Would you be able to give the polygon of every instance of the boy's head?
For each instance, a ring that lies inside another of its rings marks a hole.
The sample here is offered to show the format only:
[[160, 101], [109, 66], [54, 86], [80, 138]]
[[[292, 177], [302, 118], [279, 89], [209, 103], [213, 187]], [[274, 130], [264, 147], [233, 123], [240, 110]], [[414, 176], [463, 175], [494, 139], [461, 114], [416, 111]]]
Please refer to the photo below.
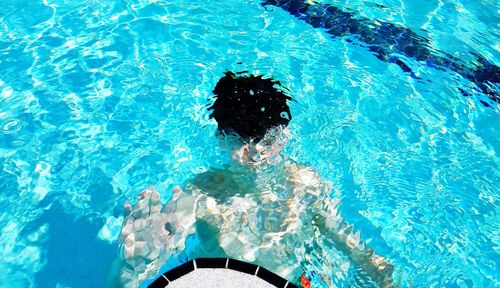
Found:
[[208, 109], [212, 111], [210, 118], [214, 118], [218, 124], [218, 133], [227, 141], [228, 134], [237, 141], [229, 141], [232, 158], [243, 164], [259, 165], [260, 163], [280, 160], [278, 154], [289, 138], [288, 129], [285, 129], [292, 118], [287, 102], [293, 99], [284, 93], [280, 82], [252, 75], [237, 75], [231, 72], [226, 72], [224, 77], [219, 80], [213, 92], [216, 100], [213, 105]]
[[287, 101], [292, 99], [283, 92], [284, 89], [280, 87], [280, 82], [252, 75], [246, 76], [238, 76], [231, 72], [226, 72], [224, 77], [219, 80], [213, 92], [216, 100], [213, 105], [208, 109], [212, 111], [210, 118], [214, 118], [218, 124], [218, 131], [224, 134], [233, 134], [239, 136], [247, 143], [251, 141], [258, 142], [263, 139], [267, 132], [279, 126], [286, 127], [291, 119], [291, 116]]

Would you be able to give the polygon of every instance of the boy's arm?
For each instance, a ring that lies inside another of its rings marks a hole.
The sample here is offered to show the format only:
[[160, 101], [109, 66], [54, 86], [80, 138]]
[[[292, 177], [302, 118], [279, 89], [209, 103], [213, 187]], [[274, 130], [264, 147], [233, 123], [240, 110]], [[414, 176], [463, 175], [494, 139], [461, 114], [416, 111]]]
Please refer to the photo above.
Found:
[[336, 209], [337, 203], [332, 200], [327, 202], [326, 209], [320, 214], [315, 216], [314, 223], [320, 233], [327, 236], [334, 241], [336, 248], [340, 250], [347, 255], [350, 260], [357, 266], [361, 268], [378, 284], [382, 287], [395, 287], [393, 283], [392, 275], [394, 268], [384, 257], [377, 254], [360, 239], [359, 233], [354, 233], [353, 227], [343, 220]]
[[296, 193], [308, 194], [316, 198], [320, 207], [320, 213], [315, 215], [314, 223], [322, 235], [327, 235], [329, 239], [333, 240], [337, 248], [347, 255], [354, 264], [361, 268], [376, 282], [383, 287], [393, 287], [392, 278], [392, 274], [394, 267], [383, 257], [378, 255], [364, 243], [360, 239], [359, 233], [354, 233], [352, 226], [345, 221], [338, 212], [337, 208], [338, 204], [338, 200], [330, 199], [328, 194], [331, 190], [331, 183], [327, 183], [311, 168], [292, 164], [287, 167], [291, 174], [291, 179], [297, 189]]

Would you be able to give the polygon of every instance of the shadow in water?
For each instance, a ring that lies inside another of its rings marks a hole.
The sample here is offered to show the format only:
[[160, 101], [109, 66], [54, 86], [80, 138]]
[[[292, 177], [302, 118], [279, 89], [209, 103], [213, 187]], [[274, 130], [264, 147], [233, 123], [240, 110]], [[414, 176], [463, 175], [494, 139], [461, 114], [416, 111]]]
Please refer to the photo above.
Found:
[[48, 236], [50, 237], [46, 247], [46, 255], [47, 263], [45, 267], [35, 275], [37, 287], [55, 287], [59, 284], [65, 287], [104, 287], [107, 273], [111, 263], [116, 256], [117, 251], [115, 243], [108, 243], [97, 238], [97, 234], [103, 225], [105, 221], [102, 217], [89, 218], [83, 217], [77, 219], [72, 215], [66, 214], [61, 204], [57, 200], [52, 202], [52, 205], [34, 225], [42, 225], [47, 223], [49, 227]]

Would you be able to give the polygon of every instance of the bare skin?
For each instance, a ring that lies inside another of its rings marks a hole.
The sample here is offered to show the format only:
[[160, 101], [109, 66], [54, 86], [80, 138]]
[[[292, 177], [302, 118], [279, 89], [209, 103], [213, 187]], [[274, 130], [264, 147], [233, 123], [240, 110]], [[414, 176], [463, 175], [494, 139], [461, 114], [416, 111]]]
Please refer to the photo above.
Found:
[[[337, 210], [338, 200], [330, 198], [331, 184], [319, 176], [313, 169], [288, 162], [263, 168], [263, 163], [251, 159], [270, 160], [276, 151], [264, 150], [254, 145], [247, 145], [233, 152], [234, 163], [224, 169], [215, 169], [198, 175], [187, 183], [182, 191], [179, 186], [174, 189], [173, 198], [165, 205], [161, 204], [159, 195], [153, 187], [141, 193], [135, 206], [125, 205], [125, 219], [120, 238], [123, 257], [115, 262], [109, 287], [137, 287], [141, 282], [154, 276], [169, 257], [183, 250], [187, 238], [195, 232], [200, 240], [199, 248], [191, 252], [190, 258], [203, 257], [231, 257], [259, 264], [289, 279], [296, 279], [302, 273], [300, 262], [307, 258], [306, 252], [297, 243], [313, 241], [318, 234], [326, 236], [335, 244], [336, 248], [344, 253], [354, 265], [363, 269], [367, 275], [382, 287], [394, 287], [392, 279], [393, 266], [383, 257], [377, 254], [360, 240], [359, 233], [352, 232], [352, 226], [345, 222]], [[328, 274], [319, 272], [325, 282], [329, 283]]]
[[[134, 277], [138, 283], [153, 276], [169, 256], [183, 250], [186, 238], [197, 230], [210, 227], [218, 232], [216, 239], [204, 243], [192, 257], [211, 256], [227, 256], [257, 263], [275, 271], [286, 277], [296, 277], [297, 266], [301, 251], [287, 251], [286, 246], [289, 239], [303, 236], [305, 223], [304, 218], [314, 214], [313, 227], [309, 228], [329, 237], [335, 244], [337, 249], [344, 252], [354, 264], [366, 271], [368, 275], [382, 287], [392, 287], [392, 265], [360, 241], [359, 235], [353, 233], [352, 228], [342, 219], [337, 210], [338, 203], [328, 197], [327, 191], [318, 191], [320, 177], [311, 169], [291, 164], [286, 167], [292, 189], [290, 196], [279, 199], [271, 193], [257, 193], [255, 186], [243, 185], [234, 179], [234, 173], [223, 171], [208, 172], [193, 179], [183, 190], [176, 186], [173, 198], [164, 207], [159, 200], [160, 196], [154, 189], [149, 189], [141, 193], [135, 207], [126, 206], [127, 215], [121, 237], [124, 241], [124, 267], [133, 267], [131, 274], [130, 269], [121, 269], [123, 287], [136, 287]], [[131, 240], [133, 234], [143, 233], [145, 225], [149, 231], [162, 231], [146, 237], [150, 243], [139, 243]], [[167, 240], [165, 249], [160, 252], [159, 244], [165, 236]], [[240, 192], [236, 196], [232, 194], [235, 189]], [[264, 223], [259, 226], [254, 223]], [[146, 244], [151, 248], [145, 249]]]

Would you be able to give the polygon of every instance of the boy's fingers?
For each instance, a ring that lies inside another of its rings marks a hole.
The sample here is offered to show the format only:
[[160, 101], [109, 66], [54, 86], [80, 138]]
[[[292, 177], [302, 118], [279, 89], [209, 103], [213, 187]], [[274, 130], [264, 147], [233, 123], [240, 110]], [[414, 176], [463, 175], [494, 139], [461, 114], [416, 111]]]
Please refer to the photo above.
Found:
[[181, 195], [183, 191], [182, 190], [179, 186], [175, 186], [173, 190], [173, 194], [172, 201], [174, 201]]
[[166, 215], [170, 213], [173, 213], [176, 207], [176, 202], [182, 193], [183, 192], [181, 188], [179, 186], [175, 186], [173, 190], [173, 193], [172, 198], [165, 206], [162, 212]]
[[125, 218], [129, 216], [132, 210], [132, 206], [131, 205], [128, 201], [127, 199], [124, 204], [124, 216]]
[[146, 199], [142, 199], [137, 202], [134, 208], [132, 213], [138, 218], [143, 217], [149, 214], [149, 201]]
[[125, 251], [124, 256], [126, 260], [130, 260], [133, 259], [135, 250], [135, 239], [132, 237], [130, 237], [125, 240], [124, 246]]
[[151, 195], [150, 193], [150, 198], [151, 202], [155, 203], [160, 202], [161, 197], [160, 196], [159, 192], [155, 190], [152, 190]]
[[151, 194], [149, 206], [150, 212], [151, 214], [155, 214], [160, 213], [160, 212], [162, 208], [161, 197], [159, 193], [155, 190]]
[[138, 199], [138, 200], [149, 199], [152, 193], [152, 190], [148, 189], [147, 189], [143, 191], [139, 194]]

